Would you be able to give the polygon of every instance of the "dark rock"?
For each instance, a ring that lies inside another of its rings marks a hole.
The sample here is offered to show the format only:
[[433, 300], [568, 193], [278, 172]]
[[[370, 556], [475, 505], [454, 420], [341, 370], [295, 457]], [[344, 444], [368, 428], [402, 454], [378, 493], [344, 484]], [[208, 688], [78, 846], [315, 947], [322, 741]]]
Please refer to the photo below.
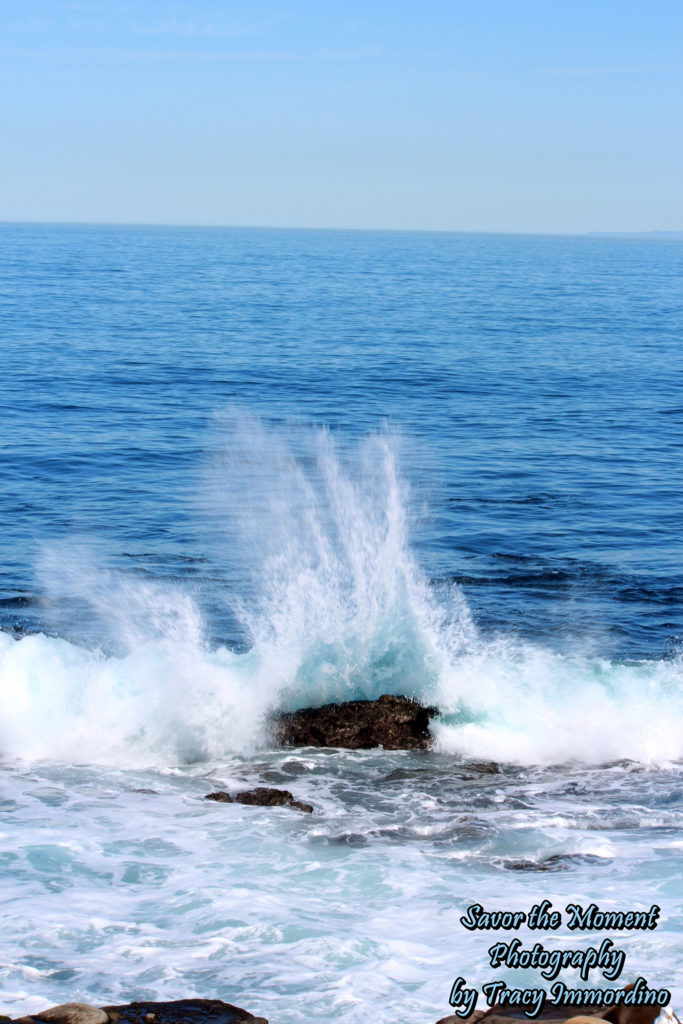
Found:
[[17, 1024], [21, 1021], [25, 1024], [269, 1024], [265, 1018], [257, 1017], [238, 1007], [218, 1000], [200, 999], [186, 999], [172, 1002], [137, 1002], [121, 1005], [98, 1008], [87, 1004], [70, 1003], [50, 1008], [37, 1014], [15, 1019], [11, 1024]]
[[269, 1024], [265, 1018], [257, 1017], [238, 1007], [218, 1000], [200, 999], [187, 999], [171, 1002], [135, 1002], [119, 1006], [107, 1006], [103, 1008], [113, 1024], [149, 1024], [148, 1018], [153, 1016], [155, 1024]]
[[264, 787], [258, 787], [252, 790], [239, 792], [233, 796], [224, 791], [218, 791], [207, 795], [204, 799], [219, 802], [233, 803], [238, 802], [246, 805], [261, 806], [290, 806], [308, 813], [312, 813], [313, 809], [311, 805], [295, 800], [291, 792], [274, 788]]
[[604, 865], [612, 863], [611, 858], [590, 854], [553, 854], [540, 861], [526, 860], [504, 861], [501, 865], [507, 870], [535, 872], [554, 872], [570, 870], [573, 866], [585, 864], [596, 865]]
[[274, 770], [267, 770], [260, 773], [260, 779], [267, 783], [281, 783], [288, 780], [287, 776], [282, 771]]
[[351, 749], [366, 749], [380, 746], [387, 750], [406, 749], [428, 749], [432, 742], [429, 727], [430, 719], [439, 713], [436, 708], [424, 706], [415, 700], [404, 696], [383, 695], [375, 701], [363, 700], [329, 704], [319, 708], [309, 708], [290, 713], [282, 713], [274, 720], [273, 731], [275, 740], [282, 745], [293, 746], [336, 747]]
[[259, 806], [291, 806], [311, 814], [314, 809], [311, 805], [295, 800], [291, 792], [267, 787], [258, 787], [252, 790], [236, 793], [235, 800], [243, 804]]

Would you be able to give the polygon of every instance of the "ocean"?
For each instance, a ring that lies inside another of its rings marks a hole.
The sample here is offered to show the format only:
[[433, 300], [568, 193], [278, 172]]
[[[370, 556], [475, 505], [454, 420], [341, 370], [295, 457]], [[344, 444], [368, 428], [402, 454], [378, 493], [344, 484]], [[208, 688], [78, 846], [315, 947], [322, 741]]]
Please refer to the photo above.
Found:
[[[518, 934], [527, 946], [582, 950], [609, 934], [626, 959], [623, 975], [610, 981], [593, 970], [587, 983], [618, 987], [641, 976], [683, 1004], [683, 444], [682, 245], [668, 240], [380, 232], [3, 225], [0, 269], [2, 430], [0, 434], [0, 855], [3, 901], [0, 949], [0, 1012], [15, 1016], [73, 999], [103, 1005], [135, 999], [222, 998], [282, 1024], [431, 1023], [448, 1013], [451, 988], [459, 976], [478, 991], [495, 976], [512, 986], [540, 984], [537, 969], [492, 969], [488, 946], [518, 933], [467, 930], [460, 921], [470, 905], [523, 912], [547, 898], [564, 919], [556, 932]], [[439, 707], [432, 751], [274, 749], [267, 725], [273, 712], [386, 693], [407, 694]], [[567, 904], [608, 911], [661, 909], [656, 929], [576, 934], [567, 927]], [[204, 802], [211, 790], [277, 785], [314, 806], [314, 813]]]

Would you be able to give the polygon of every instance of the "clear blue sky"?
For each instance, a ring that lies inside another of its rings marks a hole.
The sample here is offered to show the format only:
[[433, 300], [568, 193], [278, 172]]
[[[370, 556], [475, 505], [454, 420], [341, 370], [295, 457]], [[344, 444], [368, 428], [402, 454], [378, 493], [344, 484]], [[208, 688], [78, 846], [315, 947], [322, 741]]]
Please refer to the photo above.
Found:
[[3, 0], [0, 13], [2, 173], [0, 219], [156, 223], [404, 228], [500, 231], [680, 230], [683, 225], [683, 5], [679, 0], [383, 0], [251, 0], [129, 0]]

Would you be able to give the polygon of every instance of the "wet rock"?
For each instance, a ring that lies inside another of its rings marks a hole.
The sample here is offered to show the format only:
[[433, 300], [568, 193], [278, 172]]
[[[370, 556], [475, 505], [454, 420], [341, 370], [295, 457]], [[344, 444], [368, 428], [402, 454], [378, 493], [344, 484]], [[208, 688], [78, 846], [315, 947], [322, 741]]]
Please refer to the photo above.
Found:
[[231, 803], [236, 802], [228, 792], [224, 791], [216, 791], [209, 794], [204, 797], [205, 800], [210, 800], [216, 802]]
[[260, 772], [260, 776], [261, 780], [268, 783], [281, 783], [289, 780], [283, 771], [273, 770], [267, 770]]
[[108, 1006], [104, 1008], [112, 1024], [150, 1024], [149, 1018], [153, 1017], [153, 1024], [269, 1024], [265, 1018], [257, 1017], [238, 1007], [218, 1000], [198, 999], [187, 999], [171, 1002], [136, 1002], [120, 1006]]
[[482, 774], [500, 774], [501, 770], [499, 764], [493, 761], [483, 762], [477, 762], [473, 761], [468, 763], [468, 767]]
[[235, 802], [255, 806], [290, 806], [310, 814], [314, 810], [311, 805], [295, 800], [292, 793], [286, 790], [267, 787], [258, 787], [252, 790], [244, 791], [231, 795], [224, 791], [218, 791], [207, 795], [204, 799], [219, 802], [231, 803]]
[[439, 714], [437, 708], [424, 706], [415, 700], [404, 696], [383, 695], [375, 701], [363, 700], [329, 704], [319, 708], [309, 708], [290, 713], [282, 713], [274, 721], [273, 732], [276, 742], [288, 746], [338, 747], [349, 749], [365, 749], [379, 747], [389, 750], [404, 749], [428, 749], [432, 742], [429, 727], [430, 719]]
[[606, 865], [612, 862], [611, 858], [589, 854], [552, 854], [540, 861], [526, 860], [503, 861], [502, 866], [507, 870], [534, 872], [554, 872], [570, 870], [573, 866], [585, 864], [596, 865]]
[[274, 788], [264, 787], [258, 787], [252, 790], [237, 793], [234, 798], [237, 802], [248, 805], [261, 806], [291, 806], [307, 813], [312, 813], [313, 809], [311, 805], [295, 800], [291, 792]]

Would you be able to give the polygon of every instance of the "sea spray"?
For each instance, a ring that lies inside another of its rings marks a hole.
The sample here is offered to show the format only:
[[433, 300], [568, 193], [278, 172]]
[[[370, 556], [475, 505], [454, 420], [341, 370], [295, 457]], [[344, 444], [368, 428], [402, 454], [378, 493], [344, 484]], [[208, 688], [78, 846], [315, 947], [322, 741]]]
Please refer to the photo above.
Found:
[[291, 426], [271, 430], [253, 416], [233, 412], [223, 423], [224, 439], [214, 467], [210, 521], [225, 525], [233, 570], [246, 581], [246, 593], [237, 604], [239, 615], [256, 649], [276, 663], [286, 656], [291, 672], [282, 682], [281, 698], [287, 708], [344, 699], [373, 698], [389, 691], [428, 698], [449, 659], [466, 649], [476, 632], [460, 588], [450, 587], [447, 602], [437, 600], [413, 554], [409, 535], [414, 506], [407, 484], [398, 471], [398, 437], [385, 432], [343, 445], [328, 430]]
[[234, 412], [220, 421], [202, 507], [227, 615], [240, 623], [241, 639], [232, 646], [208, 644], [202, 607], [207, 595], [200, 590], [109, 569], [84, 545], [50, 543], [38, 568], [53, 633], [60, 618], [87, 618], [92, 642], [85, 644], [39, 634], [16, 640], [0, 633], [0, 751], [3, 756], [132, 765], [155, 765], [214, 760], [232, 752], [247, 753], [269, 744], [268, 719], [273, 712], [338, 700], [372, 698], [386, 692], [407, 694], [438, 705], [443, 713], [434, 727], [437, 749], [466, 756], [525, 763], [602, 762], [623, 757], [647, 761], [673, 760], [683, 755], [683, 672], [679, 660], [619, 664], [578, 654], [570, 657], [507, 636], [485, 637], [477, 631], [462, 591], [456, 585], [431, 587], [411, 547], [416, 505], [399, 470], [398, 439], [387, 431], [353, 442], [329, 431], [300, 425], [269, 427], [253, 416]]
[[[223, 436], [221, 454], [214, 462], [210, 502], [217, 562], [227, 550], [226, 598], [248, 641], [248, 649], [209, 648], [199, 606], [201, 594], [105, 568], [85, 545], [52, 543], [38, 567], [48, 610], [90, 620], [89, 631], [98, 641], [88, 647], [41, 635], [15, 641], [5, 636], [0, 656], [3, 721], [0, 746], [5, 755], [145, 765], [213, 759], [230, 752], [248, 752], [267, 742], [269, 713], [328, 701], [376, 697], [390, 691], [429, 699], [450, 662], [469, 644], [476, 631], [459, 588], [449, 588], [448, 601], [438, 601], [411, 550], [408, 537], [409, 493], [398, 471], [395, 439], [383, 432], [341, 450], [327, 429], [267, 428], [253, 416], [235, 415]], [[243, 581], [243, 592], [235, 596], [229, 576]]]

